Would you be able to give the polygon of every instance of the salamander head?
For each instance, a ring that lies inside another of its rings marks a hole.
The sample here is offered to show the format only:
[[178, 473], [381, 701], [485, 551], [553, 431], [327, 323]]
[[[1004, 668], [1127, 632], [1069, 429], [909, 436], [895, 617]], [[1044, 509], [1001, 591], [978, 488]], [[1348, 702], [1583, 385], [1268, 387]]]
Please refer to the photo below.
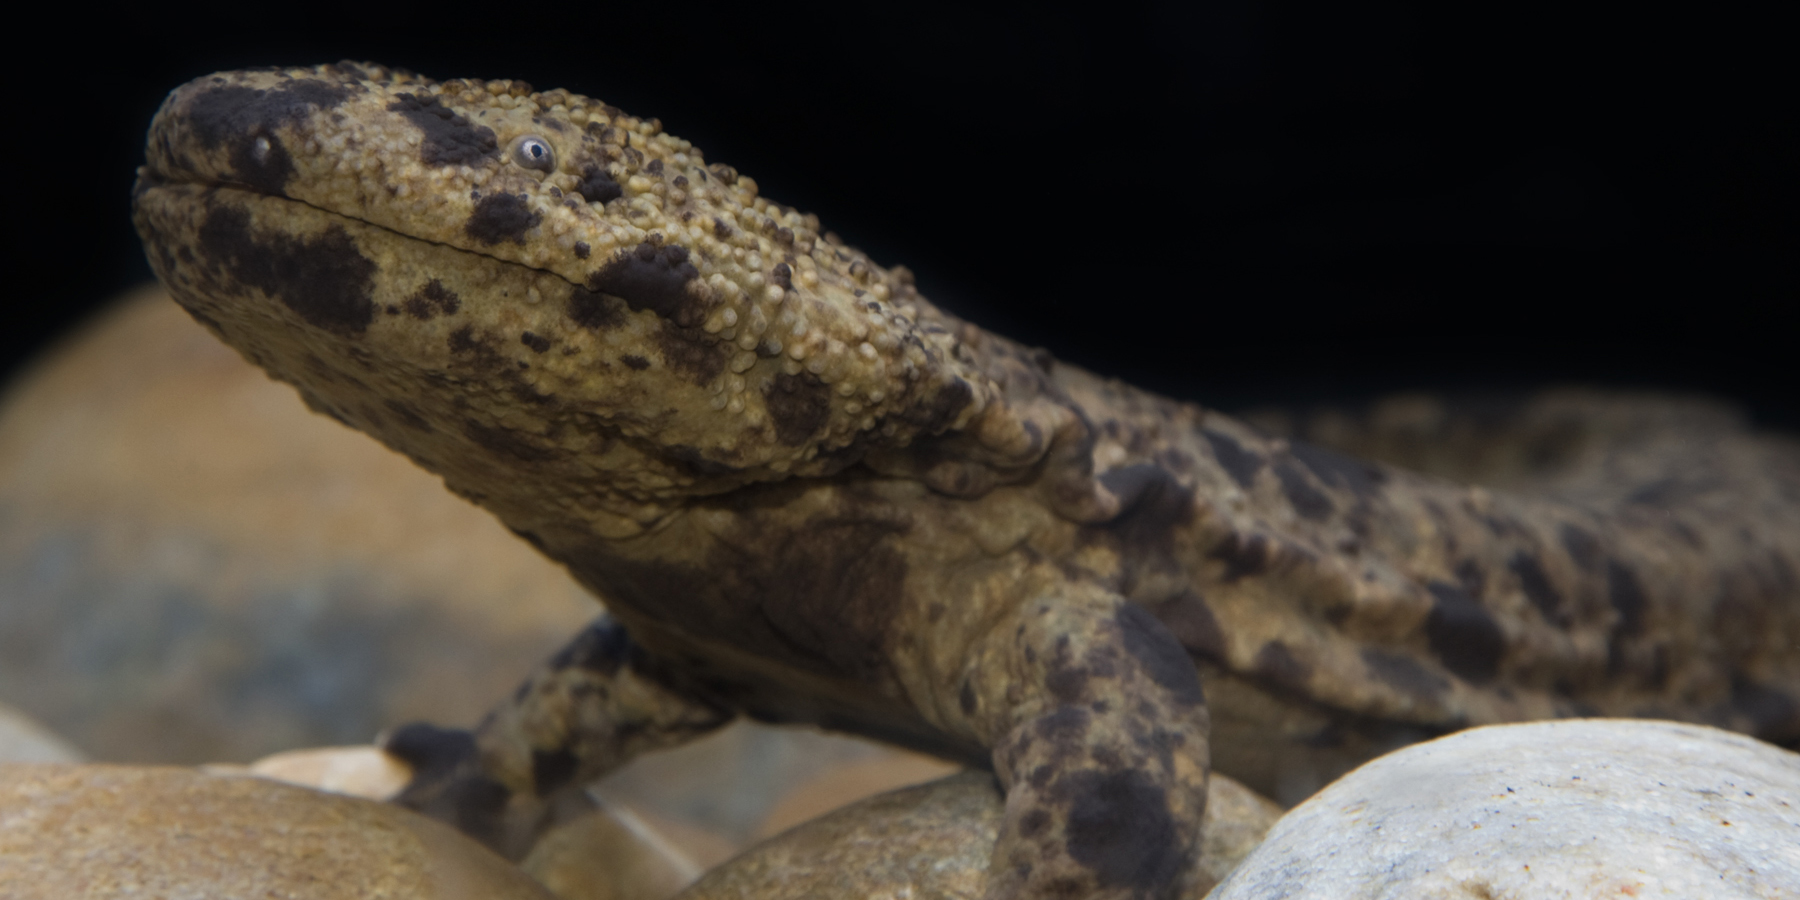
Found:
[[757, 197], [756, 184], [648, 121], [567, 91], [534, 92], [521, 82], [432, 81], [378, 66], [342, 65], [220, 73], [172, 91], [151, 127], [147, 161], [135, 192], [135, 217], [153, 266], [179, 303], [255, 363], [297, 386], [310, 404], [414, 457], [513, 524], [548, 503], [620, 519], [601, 528], [625, 534], [683, 499], [780, 477], [830, 474], [870, 453], [969, 427], [1005, 392], [978, 346], [990, 339], [938, 311], [914, 291], [905, 270], [885, 270], [819, 229], [815, 219]]

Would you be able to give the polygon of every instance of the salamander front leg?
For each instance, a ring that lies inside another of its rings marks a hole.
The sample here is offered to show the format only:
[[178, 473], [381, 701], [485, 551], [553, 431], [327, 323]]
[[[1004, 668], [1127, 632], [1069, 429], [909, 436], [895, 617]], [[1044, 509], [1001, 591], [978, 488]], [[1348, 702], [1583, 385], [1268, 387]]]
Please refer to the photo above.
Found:
[[1038, 900], [1042, 898], [1162, 898], [1178, 896], [1194, 877], [1208, 772], [1208, 717], [1197, 674], [1187, 654], [1157, 620], [1141, 608], [1107, 592], [1071, 586], [1072, 596], [1046, 598], [1030, 603], [991, 631], [971, 656], [957, 703], [992, 747], [996, 772], [1006, 793], [1005, 817], [988, 872], [987, 900]]
[[383, 747], [414, 766], [414, 778], [394, 801], [456, 826], [510, 858], [522, 858], [547, 823], [553, 800], [563, 788], [584, 786], [646, 752], [682, 744], [730, 722], [735, 713], [713, 700], [680, 689], [656, 675], [648, 657], [611, 616], [600, 617], [536, 672], [472, 732], [413, 724], [394, 731]]

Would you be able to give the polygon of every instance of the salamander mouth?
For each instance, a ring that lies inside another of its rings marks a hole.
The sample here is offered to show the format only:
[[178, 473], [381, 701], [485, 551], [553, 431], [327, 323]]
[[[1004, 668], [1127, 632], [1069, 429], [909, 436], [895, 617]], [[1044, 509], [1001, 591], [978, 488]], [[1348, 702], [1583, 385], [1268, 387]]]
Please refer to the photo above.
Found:
[[[535, 295], [568, 296], [568, 316], [582, 327], [605, 328], [616, 324], [624, 313], [649, 310], [666, 322], [664, 348], [683, 348], [672, 356], [706, 380], [722, 371], [722, 354], [734, 349], [718, 336], [698, 327], [702, 310], [685, 289], [697, 274], [683, 248], [641, 244], [598, 271], [586, 284], [575, 283], [549, 267], [530, 265], [467, 246], [432, 240], [241, 181], [207, 178], [191, 172], [164, 173], [145, 166], [134, 189], [134, 206], [159, 203], [191, 204], [192, 236], [213, 267], [287, 305], [309, 324], [337, 335], [361, 334], [373, 321], [378, 309], [370, 299], [377, 266], [411, 258], [461, 258], [463, 268], [493, 267], [495, 271], [528, 272], [539, 282]], [[430, 318], [443, 301], [414, 295], [401, 306], [415, 318]], [[179, 260], [170, 256], [158, 269], [166, 284], [180, 284]], [[173, 236], [156, 242], [147, 230], [158, 217], [138, 215], [146, 247], [182, 240]], [[358, 246], [379, 242], [384, 250], [370, 254]], [[306, 221], [306, 228], [287, 229], [288, 222]], [[431, 269], [417, 264], [401, 268]], [[260, 210], [252, 223], [251, 208]]]
[[302, 207], [321, 217], [346, 225], [350, 224], [382, 233], [390, 240], [438, 248], [474, 259], [488, 260], [494, 264], [528, 269], [549, 278], [554, 278], [572, 288], [583, 288], [549, 267], [533, 266], [478, 249], [422, 237], [364, 218], [343, 213], [262, 185], [233, 179], [209, 178], [191, 171], [162, 171], [147, 163], [139, 169], [132, 195], [134, 207], [141, 206], [152, 193], [161, 192], [166, 198], [171, 189], [190, 188], [198, 191], [197, 202], [212, 210], [242, 205], [245, 200], [269, 201]]
[[[366, 331], [376, 317], [375, 291], [380, 262], [413, 253], [397, 249], [431, 245], [426, 241], [255, 187], [184, 177], [160, 180], [147, 173], [134, 193], [134, 206], [140, 232], [160, 278], [181, 298], [209, 294], [239, 295], [248, 287], [283, 304], [310, 325], [337, 336], [356, 336]], [[369, 253], [364, 248], [372, 234], [391, 248], [386, 254]], [[474, 256], [457, 248], [437, 245], [439, 251]]]

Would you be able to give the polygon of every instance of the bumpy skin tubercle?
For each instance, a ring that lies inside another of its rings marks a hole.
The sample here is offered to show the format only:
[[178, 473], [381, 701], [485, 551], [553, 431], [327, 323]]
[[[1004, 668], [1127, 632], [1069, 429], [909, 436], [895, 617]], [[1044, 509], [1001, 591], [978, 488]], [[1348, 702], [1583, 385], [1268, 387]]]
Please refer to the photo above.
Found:
[[741, 713], [845, 729], [991, 765], [1007, 792], [1007, 815], [989, 872], [989, 897], [1165, 897], [1188, 887], [1210, 759], [1264, 791], [1295, 794], [1399, 743], [1477, 723], [1584, 714], [1664, 716], [1709, 721], [1791, 744], [1800, 737], [1800, 462], [1792, 444], [1735, 433], [1657, 434], [1579, 460], [1604, 477], [1518, 496], [1463, 486], [1267, 436], [1227, 417], [1102, 380], [949, 316], [918, 295], [903, 270], [885, 270], [660, 127], [584, 97], [507, 82], [435, 82], [368, 65], [215, 74], [175, 90], [154, 123], [135, 198], [136, 220], [155, 271], [193, 316], [324, 412], [406, 453], [559, 562], [606, 601], [610, 614], [485, 722], [441, 783], [416, 785], [415, 801], [515, 849], [555, 791]]

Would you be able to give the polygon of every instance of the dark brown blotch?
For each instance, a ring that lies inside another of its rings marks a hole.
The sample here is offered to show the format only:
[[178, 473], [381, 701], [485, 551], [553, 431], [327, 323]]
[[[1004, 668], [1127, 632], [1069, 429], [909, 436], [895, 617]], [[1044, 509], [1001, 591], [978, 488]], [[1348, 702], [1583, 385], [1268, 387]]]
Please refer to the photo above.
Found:
[[1335, 506], [1327, 495], [1313, 486], [1305, 471], [1289, 462], [1284, 461], [1276, 465], [1274, 469], [1286, 498], [1298, 514], [1303, 518], [1314, 521], [1324, 520], [1335, 510]]
[[1262, 575], [1271, 569], [1276, 554], [1272, 542], [1263, 535], [1254, 533], [1248, 534], [1231, 532], [1208, 553], [1208, 558], [1218, 560], [1225, 564], [1225, 569], [1220, 577], [1222, 582], [1229, 584], [1246, 577]]
[[422, 162], [430, 166], [475, 165], [488, 158], [498, 159], [499, 151], [496, 136], [490, 128], [473, 124], [469, 119], [443, 105], [440, 98], [432, 96], [422, 98], [410, 93], [401, 93], [388, 107], [389, 111], [398, 113], [422, 132], [420, 156]]
[[488, 337], [477, 333], [472, 325], [463, 325], [450, 333], [445, 341], [451, 353], [463, 358], [463, 362], [476, 368], [491, 368], [502, 364], [503, 358], [496, 350]]
[[649, 360], [642, 356], [631, 354], [625, 354], [620, 357], [620, 361], [629, 368], [636, 371], [641, 371], [649, 368], [650, 364]]
[[1162, 518], [1173, 520], [1170, 524], [1187, 524], [1193, 516], [1192, 492], [1185, 490], [1174, 475], [1154, 463], [1140, 463], [1112, 469], [1100, 474], [1099, 481], [1120, 501], [1121, 517], [1127, 516], [1146, 506], [1158, 506]]
[[[581, 181], [576, 184], [575, 191], [590, 203], [606, 203], [623, 195], [622, 187], [602, 168], [596, 165], [591, 165], [584, 168]], [[581, 253], [582, 258], [586, 257], [586, 253]]]
[[1265, 464], [1263, 457], [1256, 453], [1245, 449], [1241, 444], [1229, 435], [1209, 429], [1201, 429], [1202, 436], [1208, 441], [1214, 456], [1221, 466], [1241, 487], [1247, 490], [1253, 487], [1255, 478]]
[[1067, 774], [1051, 789], [1054, 796], [1066, 799], [1065, 848], [1069, 857], [1090, 870], [1102, 888], [1128, 888], [1142, 896], [1156, 896], [1175, 881], [1187, 863], [1165, 789], [1144, 771], [1129, 769], [1120, 771], [1078, 771]]
[[1195, 667], [1176, 638], [1149, 612], [1136, 604], [1126, 603], [1119, 607], [1114, 620], [1119, 632], [1123, 649], [1133, 658], [1154, 683], [1163, 688], [1176, 703], [1186, 706], [1195, 706], [1204, 703], [1204, 696]]
[[698, 276], [698, 269], [690, 262], [687, 248], [674, 245], [662, 246], [646, 241], [634, 248], [619, 254], [607, 265], [591, 274], [587, 285], [589, 289], [622, 298], [632, 311], [650, 310], [660, 317], [685, 327], [695, 327], [702, 323], [704, 311], [702, 304], [689, 294], [687, 285]]
[[1201, 595], [1191, 590], [1184, 591], [1155, 607], [1154, 614], [1187, 652], [1215, 661], [1222, 661], [1225, 650], [1225, 639], [1217, 618]]
[[806, 442], [823, 429], [829, 420], [830, 408], [830, 387], [809, 373], [791, 375], [784, 372], [777, 375], [764, 391], [764, 399], [779, 442], [787, 446], [797, 446]]
[[[973, 400], [973, 390], [966, 380], [958, 377], [925, 395], [922, 402], [911, 403], [895, 415], [899, 420], [926, 434], [937, 434], [950, 426], [956, 418]], [[1034, 423], [1027, 421], [1026, 426], [1028, 431], [1036, 427]]]
[[432, 278], [401, 305], [406, 314], [421, 321], [427, 321], [440, 314], [447, 315], [456, 313], [461, 308], [458, 295], [444, 286], [440, 280]]
[[1643, 632], [1648, 604], [1642, 585], [1632, 570], [1616, 560], [1608, 560], [1606, 568], [1608, 583], [1608, 600], [1619, 616], [1614, 627], [1616, 634], [1623, 636], [1632, 636]]
[[523, 245], [525, 233], [541, 221], [541, 216], [532, 210], [527, 196], [523, 194], [497, 193], [485, 196], [478, 200], [464, 228], [468, 236], [486, 245], [494, 245], [506, 240]]
[[553, 345], [549, 339], [530, 331], [523, 331], [520, 336], [520, 342], [536, 353], [544, 353]]
[[376, 265], [361, 254], [357, 244], [341, 226], [334, 225], [313, 237], [293, 237], [283, 234], [264, 234], [252, 230], [248, 212], [238, 207], [223, 206], [212, 209], [198, 230], [198, 243], [211, 266], [220, 269], [242, 285], [254, 288], [279, 301], [311, 325], [340, 336], [360, 335], [373, 320], [375, 309], [372, 296]]
[[1074, 703], [1085, 694], [1091, 674], [1086, 668], [1069, 663], [1067, 652], [1059, 652], [1057, 658], [1053, 660], [1044, 677], [1044, 688], [1059, 702], [1065, 704]]
[[1563, 597], [1555, 588], [1539, 560], [1534, 556], [1521, 552], [1514, 555], [1508, 562], [1508, 568], [1519, 581], [1521, 588], [1530, 602], [1536, 607], [1547, 622], [1563, 627], [1569, 625], [1569, 618], [1562, 608]]
[[1490, 681], [1497, 674], [1499, 662], [1504, 649], [1504, 633], [1490, 612], [1460, 587], [1451, 583], [1438, 581], [1427, 586], [1435, 601], [1426, 623], [1427, 638], [1433, 651], [1450, 672], [1472, 683], [1481, 684]]

